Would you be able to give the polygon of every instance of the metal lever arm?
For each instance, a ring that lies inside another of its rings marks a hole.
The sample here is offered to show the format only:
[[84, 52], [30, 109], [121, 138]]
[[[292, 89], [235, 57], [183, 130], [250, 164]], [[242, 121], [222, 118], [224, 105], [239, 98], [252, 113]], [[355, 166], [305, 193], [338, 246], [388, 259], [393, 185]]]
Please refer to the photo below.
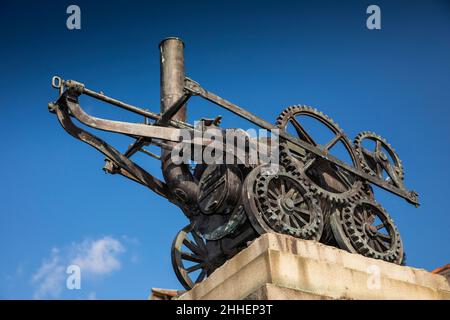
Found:
[[[313, 145], [300, 140], [285, 132], [280, 131], [279, 136], [287, 141], [292, 146], [309, 151], [325, 160], [333, 163], [351, 173], [380, 187], [385, 190], [395, 194], [403, 198], [412, 204], [417, 206], [419, 205], [418, 196], [416, 192], [397, 187], [384, 181], [360, 171]], [[197, 95], [217, 105], [222, 107], [262, 128], [269, 130], [279, 129], [278, 128], [244, 109], [224, 99], [213, 93], [208, 91], [202, 87], [198, 83], [187, 77], [185, 79], [185, 89], [193, 95]]]
[[146, 186], [157, 194], [166, 198], [171, 201], [169, 189], [165, 183], [154, 177], [122, 154], [112, 146], [96, 136], [78, 127], [72, 122], [69, 110], [66, 104], [66, 96], [63, 94], [53, 106], [55, 112], [61, 125], [69, 134], [77, 139], [90, 145], [105, 155], [110, 160], [121, 169], [125, 171], [125, 175], [130, 175], [130, 178]]
[[179, 138], [181, 134], [181, 130], [176, 128], [156, 126], [138, 123], [132, 123], [109, 120], [98, 118], [89, 115], [79, 106], [78, 97], [70, 89], [65, 91], [59, 100], [65, 104], [75, 118], [84, 124], [90, 127], [101, 130], [135, 136], [165, 140], [168, 141], [179, 142]]
[[[77, 81], [71, 80], [64, 80], [57, 76], [52, 77], [52, 88], [59, 89], [60, 97], [66, 90], [71, 90], [75, 95], [79, 95], [84, 94], [91, 97], [96, 99], [116, 106], [123, 109], [137, 114], [153, 120], [160, 121], [162, 117], [161, 115], [132, 105], [107, 96], [101, 92], [97, 92], [93, 90], [87, 88], [84, 84]], [[165, 122], [171, 126], [177, 128], [192, 128], [192, 125], [181, 121], [169, 119], [165, 118]]]

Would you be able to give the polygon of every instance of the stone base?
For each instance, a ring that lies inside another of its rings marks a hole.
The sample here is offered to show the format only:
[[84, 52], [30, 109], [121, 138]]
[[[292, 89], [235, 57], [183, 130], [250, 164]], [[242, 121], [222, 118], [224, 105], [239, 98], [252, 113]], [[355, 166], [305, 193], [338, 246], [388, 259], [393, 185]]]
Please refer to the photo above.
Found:
[[450, 299], [450, 285], [444, 276], [431, 273], [425, 270], [402, 266], [354, 254], [313, 241], [302, 240], [279, 234], [265, 234], [254, 241], [246, 248], [219, 268], [207, 279], [179, 297], [180, 300], [238, 300], [245, 299], [268, 300], [286, 299], [290, 300], [303, 299]]

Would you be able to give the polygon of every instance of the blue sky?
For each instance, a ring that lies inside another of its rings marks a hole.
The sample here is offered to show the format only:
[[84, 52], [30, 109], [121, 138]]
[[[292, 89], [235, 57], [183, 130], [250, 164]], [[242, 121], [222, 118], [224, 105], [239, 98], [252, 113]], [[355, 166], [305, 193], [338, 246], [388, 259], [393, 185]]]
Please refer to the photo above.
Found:
[[[57, 97], [49, 84], [54, 74], [84, 82], [88, 87], [153, 111], [159, 111], [159, 41], [168, 36], [179, 36], [186, 42], [186, 73], [208, 88], [269, 121], [273, 121], [282, 109], [292, 104], [307, 104], [318, 108], [337, 121], [351, 139], [360, 131], [371, 130], [383, 135], [396, 149], [405, 165], [407, 186], [420, 192], [422, 206], [417, 210], [398, 197], [378, 191], [377, 198], [396, 221], [404, 241], [409, 265], [430, 270], [450, 262], [450, 238], [448, 206], [450, 143], [450, 3], [443, 1], [291, 1], [159, 1], [10, 1], [2, 3], [0, 23], [1, 51], [0, 96], [2, 149], [0, 182], [0, 298], [146, 299], [151, 287], [181, 288], [171, 268], [170, 247], [173, 236], [188, 222], [180, 210], [144, 188], [121, 177], [102, 173], [103, 156], [65, 133], [47, 109], [47, 103]], [[248, 123], [196, 98], [189, 105], [189, 120], [220, 114], [224, 116], [224, 126], [249, 128]], [[64, 279], [55, 275], [65, 265], [76, 260], [86, 268], [81, 290], [64, 290]], [[86, 99], [83, 106], [93, 114], [117, 119], [141, 121], [111, 107]], [[74, 3], [80, 6], [82, 14], [82, 30], [70, 31], [66, 28], [66, 7]], [[371, 31], [366, 28], [366, 7], [371, 4], [379, 4], [382, 14], [382, 30]], [[151, 172], [160, 177], [159, 162], [139, 155], [137, 160]], [[126, 138], [101, 134], [123, 150], [129, 142]], [[100, 259], [97, 265], [90, 262]]]

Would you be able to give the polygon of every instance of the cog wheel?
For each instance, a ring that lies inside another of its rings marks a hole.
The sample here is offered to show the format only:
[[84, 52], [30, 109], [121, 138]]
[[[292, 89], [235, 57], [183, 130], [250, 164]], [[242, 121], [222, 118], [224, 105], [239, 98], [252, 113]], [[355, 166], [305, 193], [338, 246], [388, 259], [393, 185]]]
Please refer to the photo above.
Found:
[[[384, 172], [386, 173], [389, 180], [396, 185], [401, 185], [404, 178], [404, 169], [401, 161], [397, 154], [390, 144], [382, 137], [372, 132], [361, 132], [354, 139], [355, 150], [359, 161], [364, 171], [368, 174], [384, 180]], [[368, 140], [373, 141], [374, 143], [373, 151], [363, 146], [363, 143]]]
[[365, 256], [390, 262], [401, 264], [404, 258], [404, 253], [403, 244], [397, 228], [387, 212], [379, 204], [372, 200], [368, 199], [364, 199], [346, 207], [340, 211], [335, 211], [330, 220], [331, 225], [334, 235], [339, 247], [353, 253], [358, 253]]
[[[289, 171], [298, 169], [304, 178], [310, 185], [312, 192], [329, 201], [336, 204], [343, 204], [349, 201], [353, 202], [363, 197], [364, 193], [364, 183], [359, 179], [345, 170], [326, 160], [316, 156], [285, 141], [281, 141], [280, 146], [280, 162]], [[276, 125], [282, 131], [287, 132], [288, 125], [292, 124], [299, 139], [318, 148], [328, 152], [340, 142], [343, 146], [352, 163], [357, 169], [361, 168], [360, 164], [353, 146], [345, 134], [334, 121], [321, 112], [309, 106], [290, 106], [282, 112], [277, 119]], [[304, 118], [308, 117], [318, 121], [332, 132], [334, 136], [330, 141], [323, 145], [319, 145], [311, 134], [301, 125], [300, 117]]]
[[298, 172], [287, 172], [280, 169], [276, 172], [266, 165], [262, 165], [254, 169], [247, 177], [244, 182], [243, 193], [244, 204], [249, 220], [256, 231], [260, 234], [271, 232], [276, 232], [293, 236], [298, 238], [305, 239], [320, 240], [323, 229], [323, 216], [317, 200], [311, 192], [308, 186], [303, 180], [301, 176]]

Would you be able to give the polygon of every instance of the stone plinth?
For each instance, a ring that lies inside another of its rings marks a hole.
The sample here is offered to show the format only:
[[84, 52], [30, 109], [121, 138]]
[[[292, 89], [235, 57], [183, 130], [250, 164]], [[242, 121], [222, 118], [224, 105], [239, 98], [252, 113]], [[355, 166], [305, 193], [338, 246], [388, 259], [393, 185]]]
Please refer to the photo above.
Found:
[[357, 255], [313, 241], [301, 240], [280, 234], [265, 234], [257, 239], [246, 248], [219, 268], [207, 279], [179, 297], [180, 300], [225, 299], [256, 299], [260, 300], [271, 299], [411, 299], [450, 299], [450, 286], [445, 277], [420, 269], [398, 265]]

